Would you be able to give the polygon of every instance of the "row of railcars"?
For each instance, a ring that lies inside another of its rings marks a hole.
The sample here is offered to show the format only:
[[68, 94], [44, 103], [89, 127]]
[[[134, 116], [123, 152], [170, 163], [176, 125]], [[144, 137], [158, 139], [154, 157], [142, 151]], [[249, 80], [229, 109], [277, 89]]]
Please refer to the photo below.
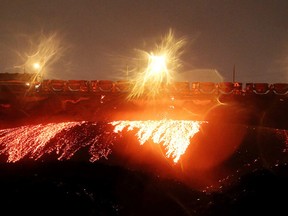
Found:
[[[0, 93], [4, 94], [7, 93], [24, 93], [28, 91], [34, 93], [41, 94], [62, 93], [81, 93], [85, 94], [96, 93], [104, 94], [117, 93], [130, 93], [133, 87], [133, 82], [124, 80], [115, 81], [107, 80], [90, 80], [92, 81], [84, 80], [43, 80], [42, 82], [36, 83], [30, 83], [18, 81], [0, 81]], [[217, 83], [211, 82], [174, 82], [168, 85], [163, 84], [159, 90], [159, 92], [184, 95], [220, 95], [218, 94], [227, 95], [277, 95], [288, 96], [288, 83], [275, 83], [271, 84], [267, 83], [245, 83], [245, 84], [237, 82], [221, 82]]]
[[[168, 85], [162, 85], [160, 91], [165, 92], [185, 94], [206, 94], [210, 95], [215, 94], [223, 94], [228, 95], [232, 94], [239, 95], [248, 95], [252, 94], [263, 95], [271, 94], [282, 95], [288, 95], [288, 83], [275, 83], [271, 84], [267, 83], [245, 83], [245, 84], [237, 82], [221, 82], [217, 83], [211, 82], [175, 82]], [[84, 80], [45, 80], [34, 87], [37, 92], [80, 92], [109, 93], [130, 92], [133, 87], [133, 82], [129, 81], [94, 80], [90, 81]]]

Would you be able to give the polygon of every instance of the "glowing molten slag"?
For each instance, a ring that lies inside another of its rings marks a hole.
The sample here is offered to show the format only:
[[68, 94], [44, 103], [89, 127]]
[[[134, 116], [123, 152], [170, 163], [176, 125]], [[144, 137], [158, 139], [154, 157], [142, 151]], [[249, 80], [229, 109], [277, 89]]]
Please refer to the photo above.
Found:
[[54, 152], [58, 155], [58, 160], [69, 159], [80, 149], [85, 147], [89, 147], [89, 152], [91, 156], [90, 161], [92, 162], [97, 160], [102, 157], [107, 157], [111, 151], [109, 146], [113, 145], [115, 138], [113, 135], [104, 124], [90, 123], [84, 121], [82, 122], [69, 122], [55, 123], [31, 125], [27, 125], [19, 127], [0, 130], [0, 154], [8, 155], [7, 162], [16, 162], [22, 159], [27, 158], [35, 159], [36, 160], [47, 154]]
[[176, 164], [180, 158], [185, 152], [190, 143], [191, 138], [197, 133], [199, 132], [200, 126], [202, 122], [198, 121], [180, 120], [150, 120], [146, 121], [115, 121], [110, 124], [115, 126], [114, 132], [118, 133], [126, 129], [129, 131], [136, 129], [139, 131], [136, 134], [141, 145], [142, 145], [150, 139], [157, 144], [163, 144], [163, 145], [167, 151], [165, 156], [168, 158], [172, 158]]
[[83, 121], [81, 122], [69, 122], [28, 125], [0, 130], [0, 155], [8, 155], [7, 162], [16, 162], [24, 158], [28, 158], [37, 160], [46, 154], [56, 153], [58, 160], [69, 159], [81, 148], [89, 147], [89, 152], [91, 156], [90, 161], [93, 162], [102, 157], [106, 158], [111, 152], [111, 147], [125, 128], [129, 131], [136, 129], [135, 135], [138, 139], [141, 145], [150, 140], [157, 144], [162, 144], [166, 151], [166, 158], [172, 158], [175, 164], [185, 152], [190, 143], [190, 139], [197, 133], [202, 122], [183, 120], [148, 120], [146, 121], [116, 121], [108, 123], [95, 123]]

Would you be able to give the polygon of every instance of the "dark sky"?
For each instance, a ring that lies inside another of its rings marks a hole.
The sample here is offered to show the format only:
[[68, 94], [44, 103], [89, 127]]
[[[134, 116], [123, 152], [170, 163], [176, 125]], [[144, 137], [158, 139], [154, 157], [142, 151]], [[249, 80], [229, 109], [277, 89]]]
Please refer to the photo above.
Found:
[[37, 35], [49, 35], [55, 33], [61, 38], [61, 45], [67, 48], [60, 59], [47, 66], [46, 78], [73, 79], [120, 79], [125, 65], [129, 65], [129, 58], [133, 57], [133, 51], [137, 49], [152, 50], [156, 41], [168, 33], [170, 27], [175, 33], [176, 37], [185, 37], [191, 42], [186, 48], [182, 59], [184, 67], [179, 72], [183, 79], [190, 81], [215, 81], [215, 69], [227, 81], [232, 81], [232, 73], [234, 64], [236, 71], [236, 80], [240, 82], [288, 82], [288, 0], [281, 0], [186, 0], [101, 0], [0, 0], [0, 72], [12, 72], [16, 70], [13, 66], [22, 64], [25, 54], [31, 55], [37, 43]]

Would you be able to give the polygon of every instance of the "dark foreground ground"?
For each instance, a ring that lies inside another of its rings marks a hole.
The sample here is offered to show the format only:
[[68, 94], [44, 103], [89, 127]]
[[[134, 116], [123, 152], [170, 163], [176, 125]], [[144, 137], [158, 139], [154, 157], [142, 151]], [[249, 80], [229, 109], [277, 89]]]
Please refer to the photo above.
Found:
[[265, 169], [255, 170], [243, 176], [236, 184], [222, 191], [206, 193], [194, 190], [177, 181], [166, 179], [162, 179], [150, 173], [126, 169], [122, 167], [108, 165], [101, 163], [90, 163], [70, 161], [61, 162], [0, 164], [0, 185], [1, 211], [12, 216], [18, 214], [25, 215], [248, 215], [260, 215], [266, 213], [272, 215], [287, 215], [288, 187], [288, 166], [278, 166], [271, 170]]

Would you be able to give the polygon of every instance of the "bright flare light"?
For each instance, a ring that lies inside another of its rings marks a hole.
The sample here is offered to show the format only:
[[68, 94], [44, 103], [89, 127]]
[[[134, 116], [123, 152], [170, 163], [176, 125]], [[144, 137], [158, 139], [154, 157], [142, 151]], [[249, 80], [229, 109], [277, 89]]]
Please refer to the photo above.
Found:
[[[63, 41], [59, 36], [57, 33], [54, 33], [46, 35], [42, 34], [36, 38], [30, 38], [29, 42], [30, 48], [26, 51], [24, 55], [21, 53], [19, 54], [22, 59], [23, 59], [24, 63], [23, 65], [17, 66], [15, 67], [19, 67], [23, 68], [29, 72], [35, 72], [39, 73], [41, 71], [41, 75], [46, 74], [47, 74], [48, 68], [58, 61], [62, 57], [64, 52], [66, 51], [67, 47], [64, 47], [64, 45]], [[36, 80], [39, 74], [38, 74], [37, 74], [34, 79]]]
[[183, 53], [183, 49], [186, 42], [184, 39], [176, 39], [171, 29], [168, 34], [163, 38], [160, 44], [156, 44], [156, 48], [154, 52], [149, 53], [144, 51], [140, 51], [141, 57], [141, 63], [142, 61], [146, 62], [143, 67], [138, 64], [137, 73], [133, 81], [134, 85], [131, 92], [128, 97], [128, 99], [132, 99], [137, 98], [144, 96], [150, 98], [154, 98], [158, 95], [162, 86], [170, 84], [172, 82], [175, 72], [181, 67], [180, 57]]
[[158, 56], [150, 55], [149, 57], [149, 61], [148, 65], [147, 70], [149, 76], [156, 76], [158, 75], [163, 76], [168, 75], [168, 71], [166, 61], [166, 57], [164, 56]]
[[40, 70], [41, 68], [41, 67], [40, 63], [37, 62], [33, 64], [33, 68], [36, 70]]
[[33, 44], [32, 51], [32, 55], [28, 55], [27, 61], [26, 61], [25, 65], [29, 67], [29, 65], [32, 65], [34, 69], [39, 69], [47, 66], [53, 63], [58, 60], [62, 56], [64, 49], [62, 42], [59, 37], [56, 33], [45, 36], [47, 35], [43, 35]]
[[114, 132], [117, 133], [122, 132], [125, 128], [128, 132], [136, 129], [138, 130], [137, 134], [136, 134], [141, 145], [145, 144], [148, 140], [152, 140], [156, 144], [163, 144], [166, 151], [166, 158], [172, 158], [176, 164], [180, 158], [185, 152], [189, 145], [191, 140], [195, 134], [199, 132], [200, 126], [202, 122], [198, 121], [180, 120], [149, 120], [147, 121], [115, 121], [110, 124], [115, 126]]

